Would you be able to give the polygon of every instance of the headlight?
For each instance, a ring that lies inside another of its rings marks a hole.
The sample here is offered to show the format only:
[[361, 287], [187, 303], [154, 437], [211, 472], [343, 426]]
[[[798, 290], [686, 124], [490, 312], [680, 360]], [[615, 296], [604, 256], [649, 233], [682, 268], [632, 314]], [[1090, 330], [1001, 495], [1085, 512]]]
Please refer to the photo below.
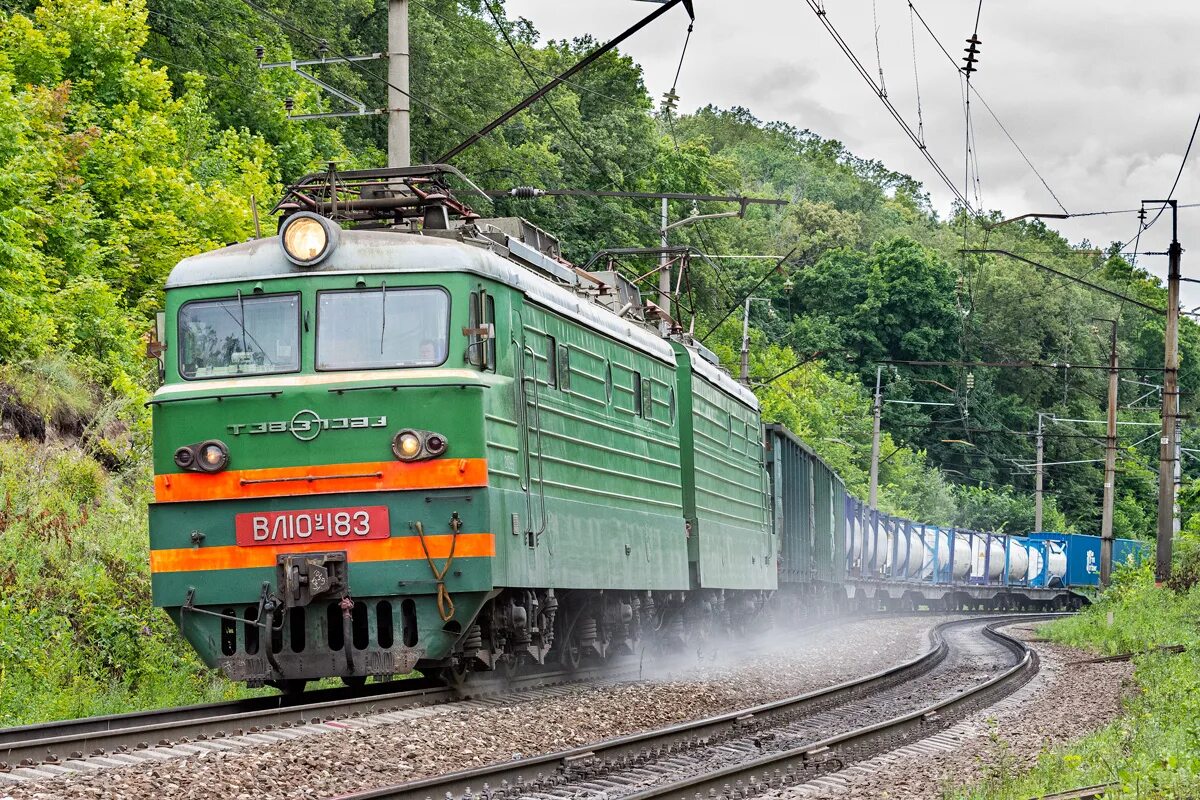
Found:
[[174, 461], [181, 469], [196, 472], [216, 473], [226, 468], [229, 463], [229, 454], [227, 446], [219, 440], [207, 440], [198, 444], [190, 445], [178, 448], [174, 455]]
[[402, 461], [412, 461], [420, 457], [422, 448], [421, 439], [415, 431], [405, 430], [398, 433], [393, 439], [392, 448], [394, 455]]
[[299, 212], [289, 217], [283, 222], [280, 232], [282, 245], [286, 256], [294, 263], [300, 266], [311, 266], [326, 257], [332, 251], [337, 229], [333, 223], [315, 214], [307, 212]]
[[434, 432], [405, 429], [396, 434], [392, 442], [392, 450], [397, 459], [404, 461], [413, 461], [431, 458], [439, 456], [446, 452], [448, 445], [447, 439], [442, 435]]
[[196, 466], [201, 470], [207, 472], [218, 472], [227, 466], [229, 459], [229, 454], [226, 446], [220, 440], [212, 440], [201, 443], [197, 448]]

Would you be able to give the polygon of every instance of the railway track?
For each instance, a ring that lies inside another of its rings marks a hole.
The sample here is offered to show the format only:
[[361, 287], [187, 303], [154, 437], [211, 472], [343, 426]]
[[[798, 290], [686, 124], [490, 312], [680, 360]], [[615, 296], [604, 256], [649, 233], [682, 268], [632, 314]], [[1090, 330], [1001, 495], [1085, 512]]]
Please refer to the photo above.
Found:
[[[25, 767], [50, 767], [82, 759], [120, 755], [149, 749], [274, 731], [455, 702], [600, 679], [613, 680], [640, 673], [641, 659], [632, 657], [576, 670], [545, 670], [509, 679], [496, 674], [479, 673], [465, 686], [451, 689], [438, 680], [421, 678], [367, 685], [363, 687], [313, 690], [295, 696], [275, 695], [232, 701], [60, 721], [0, 729], [0, 774]], [[792, 633], [819, 628], [836, 620], [822, 617], [799, 624]], [[855, 619], [888, 616], [885, 612], [854, 615]]]
[[600, 795], [612, 800], [657, 800], [661, 798], [748, 797], [807, 781], [878, 753], [924, 738], [1019, 688], [1038, 671], [1037, 655], [1022, 643], [996, 630], [1002, 625], [1055, 615], [1025, 615], [945, 622], [930, 633], [933, 646], [927, 653], [893, 668], [829, 688], [734, 712], [574, 749], [341, 796], [337, 800], [465, 800], [482, 797], [492, 800], [593, 798]]
[[579, 669], [542, 671], [510, 679], [480, 675], [463, 688], [450, 688], [432, 679], [415, 679], [374, 684], [359, 689], [339, 688], [310, 691], [294, 697], [278, 695], [225, 702], [0, 729], [0, 771], [59, 764], [70, 761], [198, 742], [346, 720], [369, 714], [378, 714], [601, 679], [614, 679], [638, 673], [638, 660], [629, 657], [617, 663]]

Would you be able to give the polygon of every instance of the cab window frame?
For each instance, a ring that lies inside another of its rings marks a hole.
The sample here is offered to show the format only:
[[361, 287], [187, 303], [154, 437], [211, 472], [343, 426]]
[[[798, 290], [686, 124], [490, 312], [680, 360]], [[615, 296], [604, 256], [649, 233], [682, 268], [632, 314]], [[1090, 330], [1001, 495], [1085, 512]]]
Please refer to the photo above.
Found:
[[[314, 319], [313, 332], [313, 368], [316, 373], [340, 373], [367, 371], [430, 369], [444, 367], [450, 359], [450, 335], [454, 310], [452, 293], [444, 286], [439, 285], [401, 286], [386, 286], [385, 281], [376, 286], [361, 286], [325, 289], [318, 289], [313, 294]], [[321, 312], [320, 299], [323, 295], [356, 293], [361, 294], [384, 292], [385, 288], [387, 292], [401, 293], [406, 291], [423, 290], [438, 290], [446, 297], [446, 329], [444, 333], [445, 354], [441, 361], [435, 364], [409, 365], [410, 366], [390, 365], [351, 367], [321, 367], [319, 358], [320, 348]]]
[[[297, 374], [303, 372], [305, 360], [303, 314], [304, 297], [301, 291], [273, 292], [256, 292], [252, 289], [249, 293], [236, 291], [232, 296], [194, 298], [181, 303], [175, 314], [175, 331], [177, 338], [177, 356], [174, 360], [176, 372], [180, 379], [189, 382], [260, 377]], [[183, 344], [185, 339], [183, 327], [184, 313], [189, 306], [205, 304], [274, 298], [290, 298], [296, 299], [296, 334], [295, 345], [297, 352], [294, 369], [214, 375], [188, 375], [183, 368], [184, 348]]]

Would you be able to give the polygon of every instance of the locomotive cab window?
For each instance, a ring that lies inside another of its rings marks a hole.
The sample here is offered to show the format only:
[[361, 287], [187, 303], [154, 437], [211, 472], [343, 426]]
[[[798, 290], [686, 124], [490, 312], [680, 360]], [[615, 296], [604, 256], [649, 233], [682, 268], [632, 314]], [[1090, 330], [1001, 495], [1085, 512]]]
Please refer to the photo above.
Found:
[[385, 285], [377, 289], [318, 292], [317, 307], [316, 369], [321, 370], [348, 370], [439, 366], [447, 360], [450, 304], [448, 293], [440, 288], [390, 288]]
[[260, 295], [243, 295], [239, 293], [236, 297], [188, 302], [180, 309], [178, 317], [179, 341], [179, 370], [182, 377], [189, 380], [296, 372], [300, 367], [300, 299], [298, 294]]

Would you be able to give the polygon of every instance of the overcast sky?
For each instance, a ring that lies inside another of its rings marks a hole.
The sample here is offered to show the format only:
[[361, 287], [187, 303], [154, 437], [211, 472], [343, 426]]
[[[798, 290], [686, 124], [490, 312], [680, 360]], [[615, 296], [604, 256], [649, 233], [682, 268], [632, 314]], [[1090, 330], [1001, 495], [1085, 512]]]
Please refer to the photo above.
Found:
[[[978, 36], [983, 43], [973, 83], [1070, 213], [1136, 208], [1142, 199], [1164, 197], [1170, 188], [1200, 109], [1200, 75], [1190, 51], [1200, 37], [1200, 11], [1191, 0], [1164, 0], [1136, 5], [1090, 0], [983, 0]], [[712, 103], [722, 107], [745, 106], [761, 119], [784, 121], [845, 143], [856, 155], [877, 159], [924, 182], [940, 214], [949, 212], [953, 196], [864, 82], [803, 0], [695, 0], [697, 19], [677, 89], [684, 112]], [[961, 190], [964, 171], [964, 120], [960, 82], [954, 68], [917, 21], [915, 50], [926, 145]], [[1062, 210], [981, 105], [973, 105], [983, 208], [1011, 215]], [[506, 0], [509, 15], [529, 17], [544, 37], [567, 38], [586, 33], [607, 41], [654, 7], [634, 0]], [[913, 37], [907, 0], [875, 0], [880, 54], [888, 96], [915, 130], [917, 123]], [[671, 87], [687, 27], [686, 12], [678, 6], [621, 48], [643, 66], [649, 91], [657, 99]], [[878, 81], [871, 0], [825, 0], [828, 18]], [[971, 0], [913, 0], [916, 7], [955, 59], [959, 57], [974, 27], [977, 4]], [[1086, 239], [1099, 246], [1129, 239], [1138, 231], [1133, 213], [1048, 222], [1074, 243]], [[1184, 276], [1197, 276], [1187, 246], [1200, 255], [1200, 208], [1180, 210]], [[1181, 203], [1200, 202], [1200, 142], [1175, 191]], [[1142, 250], [1165, 251], [1170, 235], [1169, 214], [1142, 237]], [[1200, 285], [1184, 283], [1184, 308], [1200, 305]], [[1166, 257], [1146, 256], [1138, 264], [1165, 276]]]

